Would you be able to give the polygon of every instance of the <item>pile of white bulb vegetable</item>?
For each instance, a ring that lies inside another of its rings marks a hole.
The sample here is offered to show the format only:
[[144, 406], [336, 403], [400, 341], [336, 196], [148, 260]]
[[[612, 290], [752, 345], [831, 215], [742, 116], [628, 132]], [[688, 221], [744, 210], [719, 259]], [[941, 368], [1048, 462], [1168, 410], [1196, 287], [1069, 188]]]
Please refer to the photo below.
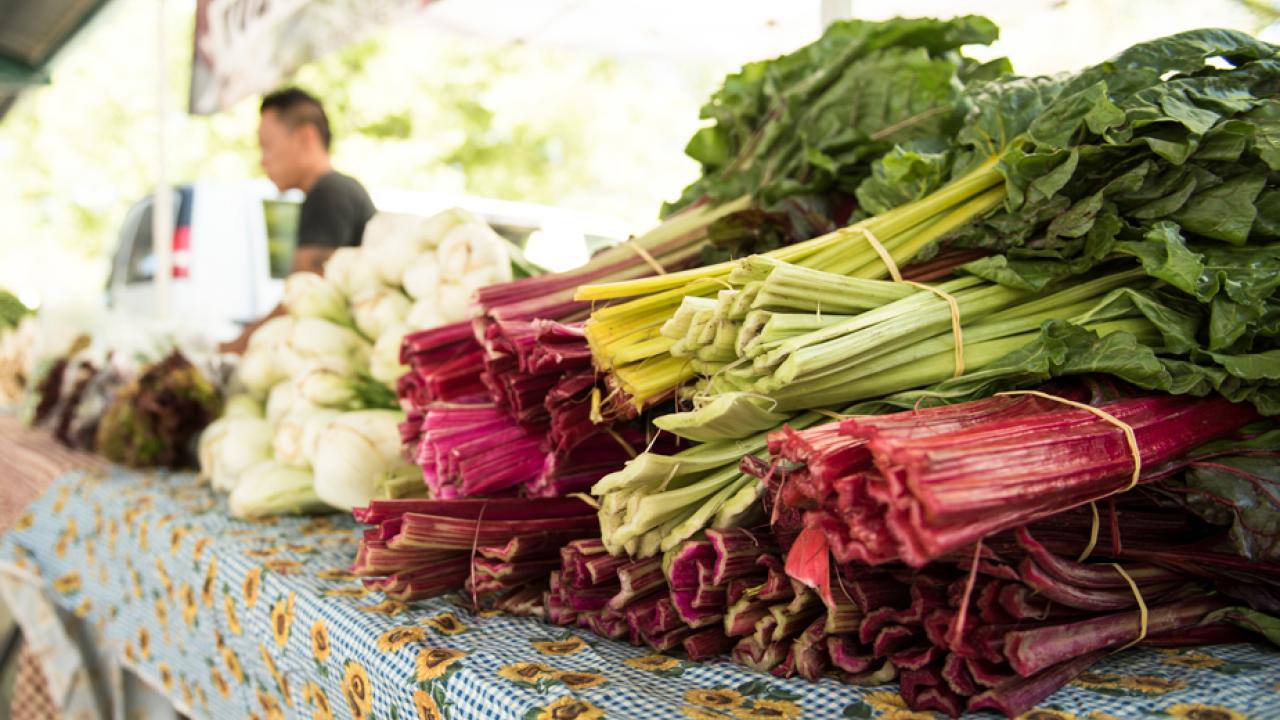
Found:
[[323, 276], [305, 272], [292, 274], [285, 280], [284, 301], [287, 315], [269, 320], [254, 333], [236, 372], [240, 393], [230, 398], [223, 416], [209, 426], [199, 440], [200, 471], [216, 489], [230, 493], [230, 511], [239, 518], [345, 509], [367, 504], [368, 500], [422, 489], [421, 474], [402, 457], [398, 424], [405, 418], [395, 401], [395, 381], [407, 370], [398, 359], [404, 334], [466, 319], [471, 316], [470, 299], [476, 288], [512, 279], [507, 243], [482, 221], [456, 208], [430, 217], [379, 212], [367, 224], [360, 247], [339, 248], [326, 263]]

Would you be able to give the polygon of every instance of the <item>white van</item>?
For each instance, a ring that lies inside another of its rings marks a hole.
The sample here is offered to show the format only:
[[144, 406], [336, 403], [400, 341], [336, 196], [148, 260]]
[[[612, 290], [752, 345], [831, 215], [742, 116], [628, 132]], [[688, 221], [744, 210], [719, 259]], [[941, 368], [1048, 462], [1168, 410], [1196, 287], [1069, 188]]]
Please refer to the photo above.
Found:
[[[292, 265], [302, 195], [295, 191], [281, 195], [269, 181], [261, 180], [226, 183], [202, 182], [179, 186], [174, 189], [173, 277], [170, 306], [173, 320], [218, 342], [234, 338], [244, 324], [261, 317], [274, 308], [282, 296], [283, 280]], [[370, 194], [378, 210], [429, 215], [455, 206], [465, 209], [487, 221], [495, 230], [522, 248], [530, 261], [557, 271], [584, 263], [593, 251], [626, 238], [626, 226], [616, 219], [573, 212], [541, 205], [460, 195], [376, 189]], [[153, 316], [155, 263], [152, 236], [152, 196], [145, 197], [131, 207], [122, 226], [107, 285], [107, 305], [113, 313], [144, 317]]]

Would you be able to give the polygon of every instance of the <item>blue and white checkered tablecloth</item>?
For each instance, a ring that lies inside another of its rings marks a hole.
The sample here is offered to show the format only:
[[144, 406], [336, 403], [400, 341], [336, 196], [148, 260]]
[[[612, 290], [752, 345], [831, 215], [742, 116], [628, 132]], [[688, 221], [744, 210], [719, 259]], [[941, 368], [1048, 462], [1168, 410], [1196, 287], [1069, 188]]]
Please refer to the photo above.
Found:
[[[56, 603], [80, 616], [135, 669], [198, 718], [450, 718], [455, 720], [612, 718], [717, 720], [879, 718], [902, 720], [934, 717], [906, 710], [894, 686], [863, 688], [826, 681], [781, 680], [724, 662], [695, 664], [526, 619], [471, 613], [459, 599], [445, 598], [402, 604], [368, 591], [345, 571], [356, 549], [359, 527], [342, 516], [247, 522], [229, 519], [223, 503], [191, 475], [142, 474], [114, 468], [104, 473], [78, 472], [61, 477], [0, 542], [0, 561], [39, 577]], [[1280, 718], [1280, 653], [1273, 648], [1245, 644], [1181, 650], [1135, 649], [1113, 656], [1044, 702], [1032, 718]]]

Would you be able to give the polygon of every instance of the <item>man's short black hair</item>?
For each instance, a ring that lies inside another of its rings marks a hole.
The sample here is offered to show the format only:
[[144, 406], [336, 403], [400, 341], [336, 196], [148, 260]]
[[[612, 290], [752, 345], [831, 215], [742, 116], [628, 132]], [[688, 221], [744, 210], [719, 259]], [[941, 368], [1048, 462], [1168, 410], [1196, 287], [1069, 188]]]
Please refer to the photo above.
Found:
[[283, 122], [290, 128], [296, 128], [306, 124], [313, 125], [317, 130], [326, 150], [330, 148], [331, 136], [328, 119], [323, 107], [319, 100], [308, 92], [296, 87], [289, 87], [272, 92], [263, 98], [260, 108], [260, 114], [268, 110], [274, 110]]

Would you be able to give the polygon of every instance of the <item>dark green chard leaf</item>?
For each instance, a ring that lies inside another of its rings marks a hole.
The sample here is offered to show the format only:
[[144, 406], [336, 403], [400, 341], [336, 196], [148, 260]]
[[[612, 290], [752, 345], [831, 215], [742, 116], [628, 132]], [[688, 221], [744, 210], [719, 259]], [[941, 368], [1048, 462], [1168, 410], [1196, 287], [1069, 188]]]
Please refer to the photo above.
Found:
[[1173, 218], [1188, 232], [1236, 244], [1246, 243], [1257, 213], [1255, 201], [1266, 183], [1266, 175], [1261, 172], [1251, 172], [1231, 179], [1193, 195]]
[[1214, 612], [1205, 618], [1205, 623], [1220, 622], [1227, 622], [1244, 628], [1260, 634], [1273, 643], [1280, 646], [1280, 618], [1275, 617], [1259, 611], [1244, 607], [1228, 607]]
[[856, 194], [860, 210], [867, 215], [875, 215], [911, 201], [921, 198], [943, 185], [949, 173], [952, 158], [938, 142], [922, 142], [900, 145], [872, 163], [870, 176], [859, 185]]
[[1005, 61], [977, 64], [958, 55], [963, 45], [988, 44], [998, 37], [998, 29], [984, 17], [968, 16], [946, 20], [899, 18], [884, 22], [846, 21], [832, 24], [819, 40], [789, 55], [744, 66], [741, 71], [729, 76], [701, 112], [712, 124], [695, 134], [685, 151], [702, 164], [703, 176], [663, 211], [667, 215], [703, 199], [718, 203], [749, 195], [762, 199], [764, 210], [784, 198], [800, 194], [824, 193], [836, 187], [851, 194], [868, 173], [870, 162], [896, 144], [929, 137], [949, 137], [959, 126], [958, 100], [966, 77], [975, 82], [997, 77], [1009, 68]]
[[[1007, 79], [976, 85], [968, 90], [961, 102], [966, 111], [965, 125], [956, 135], [957, 158], [954, 164], [953, 177], [962, 176], [990, 158], [1001, 154], [1039, 115], [1061, 92], [1064, 81], [1054, 78], [1036, 77]], [[1016, 190], [1010, 183], [1010, 196]]]
[[[1102, 373], [1113, 375], [1143, 388], [1156, 388], [1170, 384], [1169, 372], [1150, 346], [1130, 333], [1119, 332], [1100, 337], [1097, 333], [1064, 321], [1049, 321], [1043, 326], [1039, 337], [1021, 349], [978, 371], [945, 381], [926, 389], [896, 394], [867, 405], [905, 408], [962, 402], [987, 397], [999, 391], [1034, 387], [1060, 376], [1077, 374]], [[860, 407], [846, 412], [853, 414], [866, 411]]]
[[1191, 465], [1181, 476], [1163, 481], [1163, 485], [1187, 507], [1210, 523], [1230, 527], [1230, 536], [1240, 555], [1255, 560], [1280, 560], [1280, 430], [1270, 426], [1242, 434], [1244, 439], [1235, 438], [1209, 444], [1193, 452]]

